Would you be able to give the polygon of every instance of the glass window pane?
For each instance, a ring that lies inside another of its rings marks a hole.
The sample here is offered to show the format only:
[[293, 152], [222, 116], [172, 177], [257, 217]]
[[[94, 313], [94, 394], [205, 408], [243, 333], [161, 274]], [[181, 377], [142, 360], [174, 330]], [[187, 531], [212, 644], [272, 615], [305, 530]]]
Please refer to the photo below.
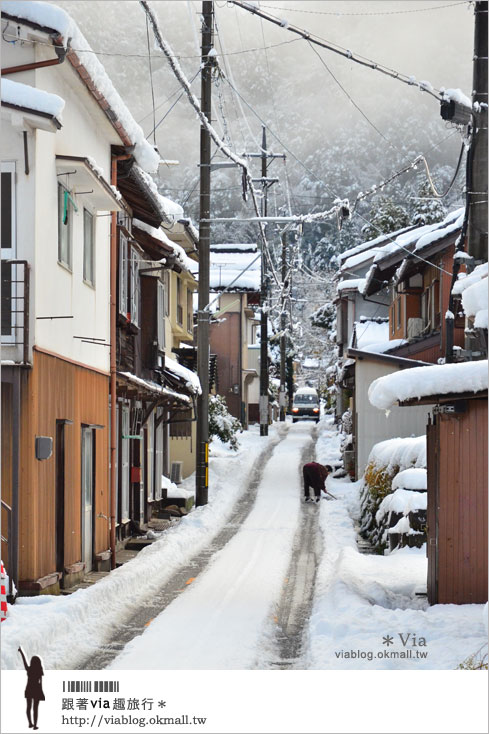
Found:
[[2, 171], [1, 176], [1, 247], [9, 249], [12, 248], [12, 173]]

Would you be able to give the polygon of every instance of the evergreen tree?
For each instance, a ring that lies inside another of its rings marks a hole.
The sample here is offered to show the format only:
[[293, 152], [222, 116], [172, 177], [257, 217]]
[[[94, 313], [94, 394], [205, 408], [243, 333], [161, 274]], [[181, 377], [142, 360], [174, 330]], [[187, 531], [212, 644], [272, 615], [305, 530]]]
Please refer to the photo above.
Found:
[[414, 213], [412, 217], [412, 223], [418, 226], [439, 222], [443, 220], [446, 215], [446, 210], [441, 200], [437, 198], [433, 198], [433, 193], [428, 181], [426, 179], [420, 186], [418, 192], [418, 198], [414, 202]]
[[409, 226], [410, 222], [408, 213], [404, 207], [394, 202], [392, 198], [386, 196], [382, 196], [372, 205], [368, 219], [371, 221], [362, 228], [362, 233], [366, 241], [377, 237], [383, 234], [387, 234]]

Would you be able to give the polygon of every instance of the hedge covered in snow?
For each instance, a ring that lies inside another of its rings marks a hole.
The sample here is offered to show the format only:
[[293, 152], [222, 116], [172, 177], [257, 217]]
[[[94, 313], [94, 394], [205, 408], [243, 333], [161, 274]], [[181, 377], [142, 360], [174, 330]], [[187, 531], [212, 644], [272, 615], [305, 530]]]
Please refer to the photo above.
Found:
[[[371, 450], [364, 476], [361, 500], [360, 533], [380, 551], [390, 544], [390, 535], [414, 535], [421, 534], [421, 527], [410, 527], [409, 518], [426, 509], [426, 495], [423, 491], [426, 487], [426, 436], [399, 438], [390, 439], [376, 444]], [[399, 521], [392, 525], [393, 520]]]

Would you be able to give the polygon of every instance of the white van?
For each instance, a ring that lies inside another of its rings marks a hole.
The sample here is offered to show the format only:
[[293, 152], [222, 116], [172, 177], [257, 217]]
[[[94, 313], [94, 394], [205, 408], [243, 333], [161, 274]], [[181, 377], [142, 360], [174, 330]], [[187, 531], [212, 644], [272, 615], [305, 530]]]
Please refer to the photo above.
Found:
[[315, 420], [318, 424], [320, 417], [320, 405], [318, 393], [314, 388], [306, 387], [300, 387], [294, 395], [292, 410], [292, 416], [293, 424], [299, 420]]

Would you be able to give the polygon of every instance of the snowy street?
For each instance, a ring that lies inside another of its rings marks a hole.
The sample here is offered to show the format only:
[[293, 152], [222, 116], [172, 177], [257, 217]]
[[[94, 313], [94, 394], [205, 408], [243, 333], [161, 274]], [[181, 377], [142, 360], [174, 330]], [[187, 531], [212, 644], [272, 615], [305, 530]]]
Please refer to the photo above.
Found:
[[[482, 646], [486, 637], [482, 605], [428, 605], [425, 596], [417, 595], [426, 585], [426, 550], [405, 548], [385, 556], [359, 553], [355, 525], [358, 509], [359, 482], [329, 477], [326, 486], [339, 500], [322, 501], [320, 505], [302, 503], [301, 464], [313, 459], [332, 464], [338, 459], [340, 437], [326, 416], [317, 427], [311, 423], [276, 425], [265, 440], [252, 431], [243, 434], [237, 455], [220, 444], [213, 447], [211, 471], [216, 489], [207, 507], [198, 508], [135, 558], [92, 587], [65, 597], [44, 596], [18, 599], [3, 626], [2, 666], [19, 668], [18, 644], [28, 647], [32, 654], [41, 654], [47, 668], [188, 669], [335, 669], [362, 668], [453, 669]], [[389, 634], [394, 640], [389, 656], [382, 641]]]

